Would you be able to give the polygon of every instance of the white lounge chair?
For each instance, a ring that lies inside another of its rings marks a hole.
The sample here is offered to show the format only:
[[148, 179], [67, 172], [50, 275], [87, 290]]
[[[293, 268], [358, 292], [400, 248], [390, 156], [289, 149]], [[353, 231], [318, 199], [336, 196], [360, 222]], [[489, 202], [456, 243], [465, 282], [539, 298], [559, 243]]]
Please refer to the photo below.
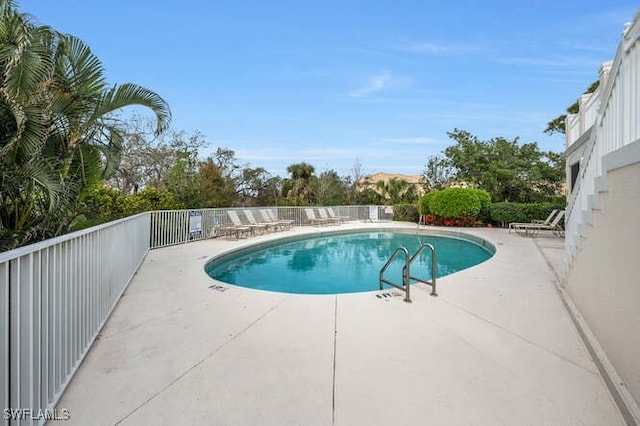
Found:
[[564, 218], [565, 210], [561, 210], [549, 224], [543, 223], [514, 223], [513, 229], [521, 235], [529, 236], [533, 236], [537, 235], [539, 231], [552, 231], [556, 235], [562, 237], [564, 236], [564, 229], [561, 223], [560, 225], [560, 220]]
[[275, 228], [274, 224], [270, 223], [262, 222], [258, 222], [253, 215], [253, 212], [250, 210], [243, 210], [243, 212], [247, 219], [249, 223], [249, 226], [252, 226], [256, 228], [254, 229], [259, 229], [264, 232], [268, 232], [271, 228]]
[[[293, 226], [294, 222], [293, 220], [282, 219], [278, 217], [276, 213], [275, 213], [270, 209], [264, 209], [264, 211], [267, 216], [272, 222], [277, 223], [283, 228], [281, 229], [289, 229]], [[261, 212], [262, 214], [262, 209]]]
[[351, 219], [347, 216], [340, 216], [336, 215], [333, 209], [334, 208], [328, 207], [326, 208], [328, 215], [329, 213], [329, 217], [336, 219], [341, 222], [344, 223], [348, 222]]
[[304, 208], [308, 220], [313, 226], [320, 225], [326, 225], [330, 223], [331, 222], [327, 219], [319, 218], [316, 217], [314, 212], [312, 208]]
[[324, 208], [317, 208], [321, 220], [325, 220], [327, 224], [339, 225], [340, 219], [330, 217]]
[[542, 220], [538, 219], [534, 219], [533, 221], [529, 222], [513, 222], [509, 223], [509, 233], [511, 233], [511, 230], [518, 226], [522, 226], [530, 224], [545, 224], [550, 225], [554, 217], [558, 211], [557, 208], [550, 213], [546, 219]]
[[232, 222], [235, 227], [240, 228], [248, 228], [251, 234], [255, 235], [256, 230], [264, 231], [267, 228], [263, 226], [258, 226], [250, 224], [243, 224], [236, 212], [232, 210], [228, 210], [227, 213]]
[[238, 224], [234, 223], [234, 219], [231, 214], [231, 213], [235, 214], [235, 212], [227, 211], [228, 215], [233, 223], [232, 225], [220, 225], [216, 227], [216, 228], [220, 234], [227, 237], [234, 236], [238, 239], [242, 238], [246, 238], [251, 231], [251, 227], [242, 225], [236, 214], [235, 218]]

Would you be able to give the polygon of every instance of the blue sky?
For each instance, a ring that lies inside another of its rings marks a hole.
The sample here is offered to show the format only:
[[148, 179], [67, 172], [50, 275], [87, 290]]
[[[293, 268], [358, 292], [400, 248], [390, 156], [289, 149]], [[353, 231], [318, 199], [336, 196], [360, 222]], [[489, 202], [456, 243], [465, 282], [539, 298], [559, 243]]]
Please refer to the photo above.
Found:
[[221, 146], [235, 150], [238, 160], [286, 177], [286, 166], [303, 161], [313, 164], [318, 173], [330, 169], [347, 176], [358, 161], [364, 173], [387, 172], [420, 174], [429, 156], [452, 144], [446, 133], [458, 127], [485, 139], [500, 136], [538, 143], [543, 150], [563, 151], [564, 141], [560, 135], [548, 136], [542, 132], [547, 122], [561, 113], [596, 79], [600, 63], [613, 58], [625, 22], [630, 21], [640, 5], [631, 1], [448, 1], [247, 1], [112, 1], [31, 0], [18, 2], [19, 10], [33, 14], [39, 22], [82, 38], [102, 60], [110, 83], [136, 82], [157, 92], [171, 104], [174, 130], [201, 131], [210, 145], [201, 153], [206, 155]]

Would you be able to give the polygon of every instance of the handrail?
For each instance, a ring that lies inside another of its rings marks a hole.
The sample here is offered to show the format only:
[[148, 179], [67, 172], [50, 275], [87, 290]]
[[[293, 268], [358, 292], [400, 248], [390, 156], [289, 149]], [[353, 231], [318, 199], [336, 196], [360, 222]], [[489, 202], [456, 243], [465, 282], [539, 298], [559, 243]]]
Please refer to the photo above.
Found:
[[[410, 258], [408, 250], [404, 247], [398, 247], [393, 253], [382, 268], [379, 273], [379, 289], [382, 290], [383, 288], [383, 283], [385, 283], [406, 292], [404, 301], [411, 304], [410, 293], [409, 271], [410, 263]], [[401, 251], [405, 256], [405, 266], [403, 267], [402, 280], [403, 281], [402, 286], [385, 279], [383, 275], [385, 271], [391, 263], [397, 256]]]
[[429, 248], [431, 252], [432, 265], [431, 269], [432, 273], [432, 277], [431, 282], [416, 277], [410, 276], [410, 268], [407, 275], [410, 281], [412, 279], [414, 280], [428, 285], [432, 287], [432, 291], [429, 296], [437, 297], [438, 295], [436, 291], [436, 282], [437, 268], [436, 253], [435, 249], [432, 244], [427, 243], [423, 243], [413, 256], [412, 255], [409, 261], [409, 265], [421, 254], [424, 249]]
[[[565, 220], [566, 235], [565, 240], [566, 253], [564, 272], [568, 272], [572, 263], [584, 231], [584, 227], [590, 220], [590, 211], [594, 205], [594, 198], [604, 187], [607, 170], [603, 158], [640, 138], [640, 128], [636, 127], [638, 106], [637, 94], [640, 89], [638, 82], [628, 76], [637, 75], [640, 64], [640, 9], [634, 16], [632, 23], [626, 24], [622, 38], [617, 48], [614, 60], [602, 64], [600, 71], [600, 87], [591, 95], [594, 103], [599, 101], [599, 107], [588, 138], [581, 150], [582, 154], [579, 163], [579, 174], [567, 201]], [[566, 142], [576, 142], [569, 135]], [[586, 133], [589, 129], [581, 129]]]

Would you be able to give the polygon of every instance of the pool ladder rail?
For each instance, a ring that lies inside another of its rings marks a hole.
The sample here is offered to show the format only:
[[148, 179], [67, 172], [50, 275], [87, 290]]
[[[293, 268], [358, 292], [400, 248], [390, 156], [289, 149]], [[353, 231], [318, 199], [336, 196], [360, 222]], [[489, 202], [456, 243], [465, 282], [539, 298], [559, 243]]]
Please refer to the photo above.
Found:
[[[435, 247], [428, 243], [424, 243], [419, 248], [411, 257], [409, 251], [404, 247], [398, 247], [393, 253], [379, 272], [379, 289], [382, 290], [385, 283], [405, 292], [404, 302], [411, 303], [410, 294], [410, 286], [412, 281], [425, 284], [431, 286], [432, 290], [430, 295], [434, 297], [438, 297], [436, 290], [436, 276], [437, 268]], [[411, 264], [427, 247], [431, 252], [432, 265], [431, 269], [432, 273], [431, 282], [411, 275]], [[402, 284], [395, 283], [385, 278], [384, 273], [393, 261], [402, 252], [405, 257], [405, 264], [402, 270]]]

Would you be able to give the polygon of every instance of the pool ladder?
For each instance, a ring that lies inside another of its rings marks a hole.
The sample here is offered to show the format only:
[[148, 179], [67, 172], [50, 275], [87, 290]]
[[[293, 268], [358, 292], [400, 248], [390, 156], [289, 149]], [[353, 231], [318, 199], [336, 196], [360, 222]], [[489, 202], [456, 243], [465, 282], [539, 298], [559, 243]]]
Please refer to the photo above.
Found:
[[[437, 269], [435, 248], [430, 243], [423, 243], [420, 247], [411, 257], [409, 251], [404, 247], [397, 248], [381, 269], [379, 273], [379, 289], [383, 290], [383, 284], [387, 284], [405, 292], [404, 302], [411, 303], [410, 294], [410, 290], [411, 280], [431, 286], [432, 290], [430, 294], [432, 296], [437, 297], [436, 288], [436, 275]], [[411, 273], [411, 264], [427, 247], [431, 252], [432, 265], [431, 270], [432, 274], [431, 281], [412, 276]], [[402, 252], [405, 257], [405, 264], [402, 270], [402, 285], [395, 283], [385, 278], [384, 273], [393, 261]]]

